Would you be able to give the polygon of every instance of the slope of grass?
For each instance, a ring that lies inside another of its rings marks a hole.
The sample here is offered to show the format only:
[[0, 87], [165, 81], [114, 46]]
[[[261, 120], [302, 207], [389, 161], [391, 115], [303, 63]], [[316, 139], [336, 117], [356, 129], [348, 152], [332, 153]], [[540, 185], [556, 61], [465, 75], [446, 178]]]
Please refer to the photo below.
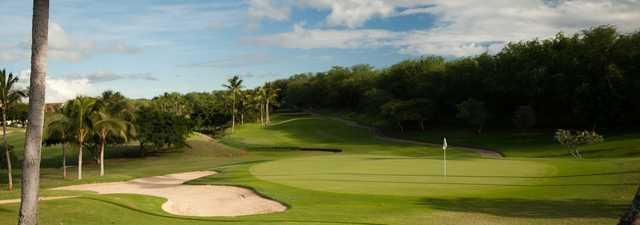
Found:
[[[262, 128], [256, 124], [245, 124], [242, 129], [237, 129], [235, 134], [226, 136], [221, 142], [236, 147], [256, 150], [271, 147], [293, 146], [298, 147], [331, 148], [341, 149], [346, 153], [356, 153], [415, 156], [441, 156], [441, 149], [432, 147], [414, 145], [384, 140], [375, 137], [367, 130], [346, 125], [338, 121], [314, 117], [280, 116], [276, 115], [273, 119], [273, 125], [266, 128]], [[451, 148], [449, 152], [450, 156], [454, 157], [459, 156], [476, 156], [476, 154], [471, 152]]]

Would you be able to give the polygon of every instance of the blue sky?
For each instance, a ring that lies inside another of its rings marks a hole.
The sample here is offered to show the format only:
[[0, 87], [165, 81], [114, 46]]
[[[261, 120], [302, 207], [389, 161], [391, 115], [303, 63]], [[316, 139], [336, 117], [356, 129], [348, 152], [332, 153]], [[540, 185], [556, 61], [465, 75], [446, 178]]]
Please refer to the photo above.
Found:
[[[169, 91], [187, 92], [220, 89], [225, 80], [236, 74], [242, 76], [249, 89], [270, 80], [287, 77], [293, 73], [325, 71], [334, 65], [348, 66], [365, 63], [381, 68], [405, 59], [428, 55], [440, 55], [452, 58], [498, 52], [507, 42], [549, 37], [558, 32], [573, 33], [592, 26], [604, 24], [616, 25], [623, 31], [637, 30], [640, 19], [640, 0], [459, 0], [211, 0], [207, 1], [149, 0], [124, 1], [120, 0], [51, 0], [49, 70], [47, 101], [58, 102], [80, 95], [95, 95], [110, 88], [135, 98], [151, 97]], [[20, 75], [26, 82], [28, 75], [32, 1], [16, 0], [0, 0], [0, 67]]]

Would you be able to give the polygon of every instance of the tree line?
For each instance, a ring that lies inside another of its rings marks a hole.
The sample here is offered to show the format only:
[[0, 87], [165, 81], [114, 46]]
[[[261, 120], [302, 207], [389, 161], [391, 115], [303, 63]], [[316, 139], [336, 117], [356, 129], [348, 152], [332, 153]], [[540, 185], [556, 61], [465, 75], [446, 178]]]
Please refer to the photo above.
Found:
[[242, 81], [237, 75], [229, 80], [229, 84], [223, 85], [229, 90], [208, 92], [194, 92], [185, 94], [175, 93], [165, 93], [149, 100], [145, 99], [128, 99], [119, 92], [105, 91], [98, 97], [81, 96], [66, 102], [52, 112], [46, 112], [44, 126], [44, 144], [49, 145], [61, 145], [63, 154], [62, 165], [64, 179], [67, 167], [66, 150], [68, 146], [74, 147], [78, 152], [77, 164], [78, 168], [78, 179], [82, 179], [83, 152], [87, 149], [100, 167], [100, 176], [104, 176], [104, 167], [105, 147], [137, 142], [139, 146], [139, 151], [142, 156], [150, 152], [180, 147], [187, 145], [186, 140], [193, 131], [214, 135], [230, 127], [232, 133], [235, 126], [244, 124], [245, 119], [255, 119], [257, 123], [265, 125], [269, 123], [269, 113], [276, 104], [276, 90], [269, 83], [253, 90], [243, 90]]
[[[70, 147], [77, 153], [77, 179], [82, 179], [83, 159], [93, 159], [100, 168], [100, 176], [105, 175], [105, 151], [109, 148], [138, 143], [138, 156], [162, 150], [171, 149], [185, 146], [187, 137], [194, 131], [212, 135], [224, 132], [228, 127], [232, 133], [236, 126], [244, 124], [245, 120], [254, 120], [264, 126], [270, 123], [270, 113], [277, 104], [277, 89], [269, 83], [255, 89], [245, 90], [241, 79], [235, 75], [224, 86], [227, 90], [181, 94], [176, 92], [168, 93], [149, 99], [129, 99], [118, 92], [106, 91], [97, 97], [80, 96], [60, 104], [48, 104], [43, 123], [43, 145], [48, 146], [61, 145], [62, 153], [61, 167], [63, 179], [67, 177], [68, 162], [67, 157]], [[7, 125], [22, 126], [26, 117], [26, 106], [22, 101], [27, 96], [26, 91], [17, 88], [18, 77], [1, 69], [0, 74], [0, 111], [2, 115], [3, 135], [4, 139], [3, 148], [2, 167], [7, 169], [8, 178], [12, 178], [12, 167], [18, 161], [12, 151], [13, 147], [7, 143]], [[9, 191], [13, 188], [12, 179], [8, 180]]]
[[640, 65], [640, 32], [622, 33], [612, 26], [599, 26], [571, 35], [559, 33], [553, 38], [511, 43], [495, 55], [485, 54], [452, 60], [436, 56], [427, 56], [403, 61], [382, 69], [376, 69], [368, 65], [357, 65], [349, 67], [334, 67], [325, 72], [296, 74], [287, 79], [277, 80], [272, 83], [282, 90], [281, 101], [285, 107], [304, 109], [324, 109], [355, 114], [359, 119], [378, 126], [423, 129], [427, 126], [454, 126], [469, 125], [479, 132], [486, 126], [528, 128], [534, 126], [544, 128], [571, 127], [592, 129], [605, 128], [636, 127], [640, 122]]

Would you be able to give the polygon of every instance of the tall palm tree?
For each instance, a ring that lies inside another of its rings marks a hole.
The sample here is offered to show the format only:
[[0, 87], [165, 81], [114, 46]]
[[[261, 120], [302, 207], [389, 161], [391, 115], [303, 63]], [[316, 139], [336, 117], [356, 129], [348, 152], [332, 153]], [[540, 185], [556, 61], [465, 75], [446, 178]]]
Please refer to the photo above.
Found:
[[266, 83], [264, 88], [265, 92], [265, 97], [264, 95], [265, 101], [265, 115], [266, 119], [265, 123], [270, 125], [270, 106], [272, 105], [276, 105], [277, 101], [278, 93], [279, 89], [275, 88], [270, 84], [272, 83]]
[[265, 107], [265, 97], [266, 93], [264, 88], [263, 87], [259, 87], [256, 89], [255, 100], [257, 110], [259, 110], [260, 118], [259, 120], [261, 124], [261, 126], [264, 126], [265, 124], [264, 111]]
[[242, 125], [244, 124], [244, 117], [248, 110], [250, 110], [251, 103], [253, 96], [251, 92], [249, 91], [244, 91], [240, 93], [240, 99], [239, 104], [241, 126]]
[[7, 165], [8, 181], [8, 189], [10, 192], [13, 188], [12, 169], [10, 153], [10, 149], [7, 138], [7, 112], [15, 103], [20, 102], [22, 98], [26, 96], [25, 92], [21, 90], [16, 90], [14, 85], [18, 82], [19, 79], [11, 73], [7, 74], [5, 70], [0, 70], [0, 104], [2, 117], [3, 139], [3, 144], [5, 149], [5, 153]]
[[227, 88], [230, 96], [232, 100], [231, 109], [232, 107], [232, 126], [231, 133], [233, 133], [235, 128], [235, 123], [237, 110], [236, 105], [238, 99], [241, 93], [243, 79], [242, 81], [239, 77], [240, 76], [235, 76], [229, 79], [228, 80], [228, 84], [224, 84], [223, 87]]
[[69, 132], [72, 128], [72, 120], [68, 116], [61, 112], [59, 112], [48, 116], [45, 120], [45, 127], [44, 131], [45, 137], [49, 137], [54, 133], [60, 134], [60, 139], [62, 147], [62, 151], [63, 159], [62, 163], [63, 173], [63, 179], [66, 179], [67, 175], [66, 154], [66, 148], [67, 140]]
[[[136, 107], [124, 96], [120, 92], [104, 91], [100, 97], [98, 102], [96, 104], [100, 106], [100, 108], [113, 117], [122, 120], [126, 121], [126, 133], [127, 137], [134, 137], [136, 133], [135, 125], [133, 123], [135, 120], [136, 111]], [[184, 109], [185, 107], [181, 105], [183, 114], [188, 112]]]
[[87, 135], [91, 130], [91, 114], [94, 112], [96, 101], [95, 99], [88, 97], [78, 97], [69, 103], [71, 108], [72, 118], [73, 123], [77, 130], [76, 136], [78, 147], [78, 180], [82, 180], [82, 164], [83, 146]]
[[124, 138], [126, 142], [127, 136], [127, 132], [126, 132], [129, 122], [119, 118], [113, 116], [104, 110], [102, 110], [97, 112], [92, 115], [93, 127], [94, 130], [97, 134], [100, 140], [99, 158], [100, 170], [100, 176], [104, 176], [104, 152], [105, 146], [107, 142], [107, 137], [111, 134], [118, 135]]
[[19, 217], [19, 225], [36, 225], [38, 217], [37, 209], [38, 201], [39, 181], [42, 139], [44, 117], [45, 95], [45, 80], [47, 69], [48, 29], [49, 15], [49, 0], [34, 0], [32, 21], [31, 68], [28, 120], [27, 132], [26, 133], [23, 165], [20, 212]]

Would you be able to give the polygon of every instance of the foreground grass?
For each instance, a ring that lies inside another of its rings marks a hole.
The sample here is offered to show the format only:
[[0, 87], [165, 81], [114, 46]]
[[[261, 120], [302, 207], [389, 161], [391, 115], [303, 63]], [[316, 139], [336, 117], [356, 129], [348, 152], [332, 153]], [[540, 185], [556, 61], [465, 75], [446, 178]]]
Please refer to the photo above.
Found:
[[[246, 124], [235, 133], [224, 138], [224, 143], [249, 150], [249, 154], [227, 154], [241, 151], [226, 148], [199, 136], [190, 138], [193, 148], [180, 153], [167, 153], [139, 159], [116, 159], [107, 161], [109, 177], [104, 180], [114, 180], [201, 169], [215, 170], [222, 173], [191, 182], [191, 184], [213, 184], [246, 186], [290, 206], [289, 211], [274, 214], [225, 218], [192, 218], [169, 215], [160, 209], [163, 199], [145, 196], [120, 194], [112, 195], [84, 194], [79, 198], [41, 202], [41, 224], [121, 224], [159, 225], [170, 224], [592, 224], [614, 224], [629, 202], [640, 177], [640, 159], [636, 157], [575, 160], [567, 158], [530, 158], [482, 159], [471, 153], [453, 150], [449, 154], [449, 177], [442, 178], [441, 150], [390, 142], [374, 138], [365, 130], [349, 127], [336, 121], [315, 118], [277, 117], [274, 125], [268, 128], [261, 128], [253, 124]], [[345, 153], [302, 152], [271, 149], [282, 146], [340, 148]], [[15, 224], [18, 204], [0, 205], [0, 224]], [[53, 179], [43, 182], [47, 187], [77, 182], [69, 181], [57, 183]], [[86, 182], [105, 181], [95, 177], [95, 169], [89, 169], [91, 176]], [[49, 176], [59, 176], [59, 170], [52, 167]]]

